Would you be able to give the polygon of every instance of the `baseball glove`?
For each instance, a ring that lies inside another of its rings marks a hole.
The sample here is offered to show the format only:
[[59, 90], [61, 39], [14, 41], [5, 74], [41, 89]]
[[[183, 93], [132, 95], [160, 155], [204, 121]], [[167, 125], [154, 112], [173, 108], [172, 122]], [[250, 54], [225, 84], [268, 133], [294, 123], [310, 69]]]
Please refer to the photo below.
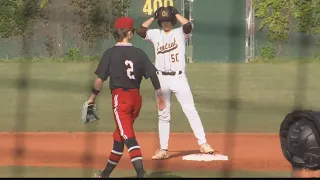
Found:
[[169, 6], [166, 8], [170, 9], [168, 10], [172, 12], [171, 13], [175, 16], [176, 14], [180, 14], [178, 10], [174, 7], [173, 6]]
[[82, 120], [83, 124], [89, 123], [89, 122], [98, 120], [100, 119], [97, 115], [96, 108], [96, 104], [89, 104], [87, 100], [83, 105], [82, 112]]

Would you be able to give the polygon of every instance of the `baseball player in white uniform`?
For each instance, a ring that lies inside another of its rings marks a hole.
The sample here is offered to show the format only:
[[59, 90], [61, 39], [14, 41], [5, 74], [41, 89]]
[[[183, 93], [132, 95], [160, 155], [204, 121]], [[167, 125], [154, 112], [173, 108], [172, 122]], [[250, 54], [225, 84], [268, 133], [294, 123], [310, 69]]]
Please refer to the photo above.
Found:
[[[166, 107], [163, 111], [158, 111], [159, 124], [158, 122], [160, 145], [160, 149], [158, 149], [152, 159], [157, 160], [169, 158], [168, 151], [168, 145], [170, 129], [170, 123], [171, 117], [170, 112], [171, 96], [172, 92], [175, 94], [188, 120], [200, 147], [200, 152], [212, 154], [214, 151], [208, 143], [207, 143], [203, 126], [200, 118], [194, 104], [193, 96], [190, 89], [185, 70], [186, 64], [185, 58], [186, 48], [186, 41], [188, 34], [190, 34], [192, 30], [192, 24], [185, 18], [179, 14], [176, 8], [170, 6], [168, 7], [161, 7], [155, 12], [153, 17], [144, 22], [141, 27], [137, 30], [137, 34], [144, 39], [152, 42], [154, 46], [156, 55], [155, 66], [158, 71], [158, 76], [166, 103]], [[156, 18], [161, 29], [148, 29], [148, 28]], [[173, 28], [177, 20], [183, 25], [178, 28]]]

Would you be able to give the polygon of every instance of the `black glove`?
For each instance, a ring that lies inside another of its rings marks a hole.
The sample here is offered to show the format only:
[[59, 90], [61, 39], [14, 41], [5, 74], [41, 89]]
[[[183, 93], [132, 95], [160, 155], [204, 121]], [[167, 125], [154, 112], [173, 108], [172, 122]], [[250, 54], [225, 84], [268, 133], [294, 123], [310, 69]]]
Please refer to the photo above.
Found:
[[165, 7], [161, 7], [157, 9], [154, 13], [153, 17], [154, 19], [158, 19], [160, 11]]
[[166, 7], [171, 11], [174, 16], [177, 14], [180, 14], [176, 8], [172, 6], [171, 6]]

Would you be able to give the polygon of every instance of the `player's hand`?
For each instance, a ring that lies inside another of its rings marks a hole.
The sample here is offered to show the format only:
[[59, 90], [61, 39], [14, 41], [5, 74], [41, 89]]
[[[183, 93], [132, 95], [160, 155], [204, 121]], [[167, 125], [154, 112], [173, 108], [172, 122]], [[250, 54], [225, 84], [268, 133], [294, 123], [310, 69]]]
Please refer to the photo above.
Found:
[[163, 90], [160, 89], [156, 90], [156, 101], [158, 110], [162, 111], [166, 106], [165, 100], [164, 100], [162, 91]]
[[171, 11], [174, 16], [178, 14], [180, 14], [178, 10], [174, 7], [172, 6], [168, 6], [167, 8]]
[[154, 19], [158, 19], [160, 11], [165, 7], [159, 7], [154, 13], [153, 17]]
[[95, 99], [91, 97], [88, 99], [88, 104], [95, 104]]
[[157, 106], [158, 110], [163, 111], [161, 110], [165, 109], [166, 105], [165, 101], [163, 97], [164, 96], [158, 96], [156, 100], [157, 102]]

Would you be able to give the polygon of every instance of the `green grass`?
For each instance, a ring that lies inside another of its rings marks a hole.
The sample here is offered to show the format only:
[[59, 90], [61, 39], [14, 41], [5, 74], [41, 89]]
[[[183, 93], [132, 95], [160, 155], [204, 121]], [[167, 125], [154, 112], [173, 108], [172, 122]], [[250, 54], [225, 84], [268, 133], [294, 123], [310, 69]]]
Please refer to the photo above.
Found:
[[[83, 178], [87, 178], [91, 177], [97, 171], [88, 169], [82, 170], [84, 169], [63, 168], [40, 167], [27, 167], [23, 168], [23, 171], [14, 171], [13, 167], [0, 167], [0, 171], [1, 177], [10, 177], [10, 178], [14, 177], [37, 178], [76, 178], [74, 177]], [[154, 178], [160, 177], [163, 178], [185, 178], [190, 177], [197, 178], [195, 177], [201, 178], [205, 178], [212, 177], [210, 178], [219, 177], [223, 177], [223, 174], [221, 172], [213, 171], [173, 171], [175, 172], [167, 171], [155, 171], [147, 170], [147, 177]], [[290, 172], [260, 172], [238, 171], [230, 172], [229, 176], [234, 177], [280, 177], [290, 177]], [[115, 169], [111, 176], [112, 177], [133, 177], [136, 175], [134, 170], [121, 170]]]
[[[233, 66], [226, 64], [195, 64], [188, 64], [187, 72], [197, 109], [207, 132], [225, 132], [228, 113], [236, 112], [237, 132], [278, 132], [279, 126], [284, 117], [291, 109], [294, 104], [297, 87], [301, 90], [301, 85], [297, 86], [297, 67], [296, 63], [278, 64], [233, 64]], [[17, 113], [17, 108], [24, 109], [23, 98], [23, 92], [27, 95], [27, 122], [20, 131], [113, 131], [114, 123], [111, 106], [111, 98], [107, 83], [105, 83], [102, 93], [98, 98], [98, 111], [102, 121], [86, 125], [81, 124], [80, 120], [82, 103], [88, 98], [95, 77], [93, 73], [96, 67], [97, 63], [33, 63], [30, 67], [30, 85], [28, 91], [19, 91], [17, 84], [20, 72], [27, 69], [25, 65], [20, 68], [18, 63], [0, 63], [0, 102], [1, 108], [0, 112], [2, 119], [0, 126], [0, 131], [11, 131], [15, 128], [14, 124], [23, 125], [21, 120], [16, 124], [17, 117], [25, 117], [23, 113]], [[157, 117], [153, 90], [150, 80], [143, 80], [142, 87], [143, 105], [140, 116], [135, 125], [136, 131], [157, 131]], [[307, 64], [306, 80], [306, 90], [301, 94], [305, 94], [304, 106], [317, 110], [320, 106], [320, 83], [318, 79], [320, 75], [320, 64]], [[173, 95], [171, 111], [172, 113], [171, 132], [191, 132], [189, 124], [179, 104]], [[228, 102], [230, 93], [234, 93], [239, 101], [239, 107], [237, 111], [229, 111]], [[235, 83], [229, 84], [230, 75], [236, 76]], [[230, 67], [234, 70], [229, 74]]]

